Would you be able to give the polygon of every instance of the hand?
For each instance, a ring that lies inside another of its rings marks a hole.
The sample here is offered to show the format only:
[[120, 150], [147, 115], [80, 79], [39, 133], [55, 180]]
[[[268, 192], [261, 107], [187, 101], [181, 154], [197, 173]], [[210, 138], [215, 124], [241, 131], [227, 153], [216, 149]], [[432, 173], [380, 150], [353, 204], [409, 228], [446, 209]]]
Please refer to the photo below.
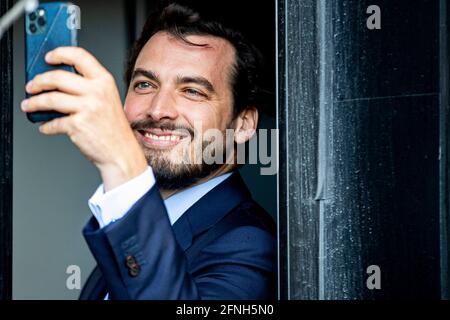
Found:
[[106, 192], [144, 172], [147, 167], [145, 156], [132, 131], [124, 113], [118, 90], [113, 77], [92, 55], [82, 48], [72, 47], [60, 47], [48, 53], [46, 57], [47, 63], [73, 65], [79, 74], [61, 70], [51, 71], [38, 75], [26, 85], [26, 91], [34, 96], [22, 102], [22, 108], [23, 112], [48, 111], [55, 111], [68, 114], [68, 116], [52, 120], [43, 124], [39, 128], [40, 132], [46, 135], [66, 134], [79, 149], [99, 170], [103, 180]]

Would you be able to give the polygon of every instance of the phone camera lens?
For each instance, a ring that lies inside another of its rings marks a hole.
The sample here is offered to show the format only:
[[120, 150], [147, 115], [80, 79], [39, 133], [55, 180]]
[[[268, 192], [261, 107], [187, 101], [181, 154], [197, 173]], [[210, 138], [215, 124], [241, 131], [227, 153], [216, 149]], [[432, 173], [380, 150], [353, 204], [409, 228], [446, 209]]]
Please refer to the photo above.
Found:
[[35, 32], [36, 34], [37, 28], [35, 24], [34, 24], [30, 24], [29, 28], [30, 32], [34, 34]]
[[42, 17], [39, 17], [37, 21], [38, 25], [42, 27], [43, 26], [46, 24], [46, 20]]
[[36, 18], [37, 17], [35, 12], [33, 12], [29, 14], [29, 17], [30, 21], [34, 21]]

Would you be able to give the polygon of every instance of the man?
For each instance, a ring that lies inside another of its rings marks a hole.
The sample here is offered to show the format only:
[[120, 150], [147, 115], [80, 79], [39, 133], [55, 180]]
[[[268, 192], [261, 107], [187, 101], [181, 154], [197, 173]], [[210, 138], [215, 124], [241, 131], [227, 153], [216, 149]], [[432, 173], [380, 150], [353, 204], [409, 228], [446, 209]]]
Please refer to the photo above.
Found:
[[[126, 75], [129, 87], [123, 108], [114, 79], [91, 54], [80, 48], [58, 48], [45, 56], [48, 63], [73, 65], [79, 74], [62, 71], [52, 71], [37, 76], [26, 87], [27, 92], [35, 95], [21, 104], [24, 112], [55, 110], [69, 115], [40, 125], [40, 131], [45, 135], [66, 134], [79, 149], [99, 170], [103, 183], [88, 202], [94, 216], [82, 231], [98, 265], [87, 282], [81, 295], [82, 299], [267, 299], [276, 297], [275, 272], [276, 250], [275, 229], [270, 216], [253, 201], [237, 172], [236, 155], [225, 157], [224, 163], [205, 163], [205, 150], [211, 146], [230, 145], [225, 140], [208, 138], [208, 131], [217, 130], [225, 134], [226, 129], [233, 129], [232, 148], [249, 140], [256, 131], [258, 120], [258, 82], [259, 52], [239, 33], [215, 21], [204, 20], [198, 12], [179, 4], [171, 4], [147, 23], [131, 54]], [[209, 155], [216, 158], [218, 148]]]

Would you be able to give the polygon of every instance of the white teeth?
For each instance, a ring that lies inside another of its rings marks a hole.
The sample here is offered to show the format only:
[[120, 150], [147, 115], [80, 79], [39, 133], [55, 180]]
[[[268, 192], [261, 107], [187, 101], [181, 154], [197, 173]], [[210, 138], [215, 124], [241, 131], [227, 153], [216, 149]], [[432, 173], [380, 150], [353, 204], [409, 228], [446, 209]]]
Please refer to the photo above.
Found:
[[180, 136], [171, 135], [159, 136], [150, 133], [146, 133], [145, 136], [153, 140], [164, 141], [178, 141], [180, 140]]

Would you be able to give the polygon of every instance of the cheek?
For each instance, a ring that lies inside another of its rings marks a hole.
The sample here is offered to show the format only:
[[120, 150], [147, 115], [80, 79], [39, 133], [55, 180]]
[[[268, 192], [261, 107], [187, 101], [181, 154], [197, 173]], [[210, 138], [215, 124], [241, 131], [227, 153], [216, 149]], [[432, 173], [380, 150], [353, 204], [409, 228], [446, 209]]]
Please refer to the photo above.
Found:
[[143, 107], [145, 103], [141, 97], [133, 95], [128, 94], [125, 100], [124, 107], [124, 111], [127, 118], [130, 122], [135, 120], [139, 118], [140, 114], [141, 114], [145, 111]]
[[187, 109], [183, 112], [182, 117], [188, 122], [191, 127], [195, 128], [196, 131], [204, 131], [212, 128], [222, 130], [222, 123], [220, 113], [219, 115], [217, 111], [217, 107], [212, 106], [208, 105], [197, 105]]

